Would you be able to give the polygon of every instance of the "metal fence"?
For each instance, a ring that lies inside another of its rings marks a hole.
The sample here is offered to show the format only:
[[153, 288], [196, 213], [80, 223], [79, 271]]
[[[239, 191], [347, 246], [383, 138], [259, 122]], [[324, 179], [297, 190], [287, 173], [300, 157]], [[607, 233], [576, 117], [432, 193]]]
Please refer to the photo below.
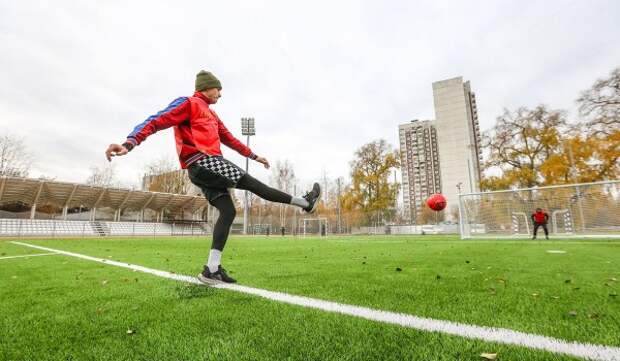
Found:
[[9, 237], [31, 237], [44, 236], [55, 237], [59, 236], [70, 237], [105, 236], [194, 236], [211, 234], [211, 227], [204, 222], [191, 221], [167, 223], [149, 222], [124, 222], [90, 221], [49, 220], [33, 219], [0, 219], [0, 236]]

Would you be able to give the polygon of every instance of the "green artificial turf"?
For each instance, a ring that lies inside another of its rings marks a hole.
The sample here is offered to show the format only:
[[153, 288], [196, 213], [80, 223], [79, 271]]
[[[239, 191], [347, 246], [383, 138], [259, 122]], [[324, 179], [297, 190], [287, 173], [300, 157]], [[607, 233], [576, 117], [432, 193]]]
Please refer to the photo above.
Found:
[[[482, 352], [498, 353], [498, 360], [566, 360], [567, 356], [404, 328], [280, 303], [230, 291], [192, 285], [95, 262], [60, 255], [0, 260], [0, 360], [479, 360]], [[557, 240], [545, 241], [487, 240], [464, 240], [443, 236], [396, 236], [305, 238], [273, 237], [231, 237], [223, 256], [223, 264], [240, 284], [298, 295], [445, 320], [485, 326], [501, 327], [573, 341], [620, 346], [620, 301], [618, 297], [620, 273], [620, 242]], [[197, 275], [208, 254], [211, 241], [203, 238], [114, 238], [27, 240], [23, 242], [190, 275]], [[44, 252], [0, 240], [0, 257]], [[567, 253], [547, 253], [557, 249]]]

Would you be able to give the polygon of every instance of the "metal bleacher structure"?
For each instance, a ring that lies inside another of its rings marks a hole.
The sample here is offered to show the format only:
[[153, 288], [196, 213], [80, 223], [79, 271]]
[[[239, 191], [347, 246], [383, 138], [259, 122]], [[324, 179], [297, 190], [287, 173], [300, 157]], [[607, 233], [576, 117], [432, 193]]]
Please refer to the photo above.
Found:
[[[10, 204], [19, 204], [23, 207], [30, 207], [30, 213], [22, 214], [0, 211], [0, 236], [9, 237], [58, 236], [80, 237], [89, 236], [186, 235], [199, 235], [211, 233], [211, 228], [206, 222], [209, 212], [208, 204], [204, 197], [197, 195], [185, 195], [86, 185], [29, 178], [0, 177], [0, 207]], [[149, 217], [155, 221], [145, 221], [145, 212]]]

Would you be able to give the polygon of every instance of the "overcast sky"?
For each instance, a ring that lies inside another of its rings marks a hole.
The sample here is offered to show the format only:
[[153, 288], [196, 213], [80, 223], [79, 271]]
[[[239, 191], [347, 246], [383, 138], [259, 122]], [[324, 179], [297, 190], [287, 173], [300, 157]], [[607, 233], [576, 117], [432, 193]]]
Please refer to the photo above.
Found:
[[[542, 103], [567, 110], [576, 117], [574, 101], [579, 92], [620, 64], [620, 1], [216, 1], [175, 2], [165, 1], [0, 1], [0, 130], [24, 137], [36, 158], [31, 176], [46, 175], [64, 181], [82, 182], [89, 176], [89, 167], [105, 165], [104, 150], [110, 142], [121, 143], [134, 127], [150, 115], [166, 107], [175, 97], [192, 95], [195, 75], [201, 68], [215, 72], [223, 84], [223, 97], [214, 108], [234, 135], [240, 136], [240, 117], [254, 116], [258, 134], [250, 140], [253, 151], [272, 161], [289, 159], [303, 183], [320, 177], [324, 170], [329, 177], [347, 176], [354, 151], [363, 144], [381, 137], [398, 147], [398, 125], [415, 118], [433, 119], [432, 82], [457, 76], [470, 80], [477, 97], [481, 127], [488, 130], [504, 107], [533, 106]], [[147, 161], [164, 156], [176, 157], [173, 132], [171, 128], [154, 135], [127, 156], [113, 160], [120, 180], [127, 186], [137, 183]], [[254, 162], [249, 171], [259, 178], [267, 181], [269, 173]], [[243, 167], [244, 159], [228, 148], [223, 154]]]

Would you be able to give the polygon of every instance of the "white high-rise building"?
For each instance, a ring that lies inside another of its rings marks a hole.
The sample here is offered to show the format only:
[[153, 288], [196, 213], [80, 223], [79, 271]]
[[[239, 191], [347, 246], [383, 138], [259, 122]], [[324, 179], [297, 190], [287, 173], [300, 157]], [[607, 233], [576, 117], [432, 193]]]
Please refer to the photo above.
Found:
[[437, 133], [433, 121], [422, 121], [415, 120], [399, 125], [399, 133], [401, 164], [404, 217], [411, 223], [420, 223], [419, 217], [424, 207], [425, 201], [430, 195], [441, 191], [441, 182], [439, 164], [439, 158], [437, 146]]
[[475, 95], [471, 90], [469, 81], [463, 82], [462, 76], [433, 83], [434, 106], [436, 119], [435, 124], [437, 131], [442, 193], [447, 198], [448, 207], [445, 218], [452, 219], [458, 206], [458, 186], [463, 193], [480, 191], [481, 165], [480, 133]]

